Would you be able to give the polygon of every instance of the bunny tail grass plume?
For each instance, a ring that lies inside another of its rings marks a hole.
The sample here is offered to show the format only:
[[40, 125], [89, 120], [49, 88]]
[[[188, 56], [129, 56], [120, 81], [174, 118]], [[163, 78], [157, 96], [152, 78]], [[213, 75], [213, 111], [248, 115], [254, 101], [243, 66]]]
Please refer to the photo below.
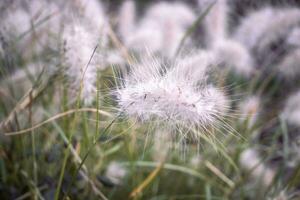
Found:
[[70, 84], [71, 93], [71, 97], [75, 100], [80, 93], [81, 100], [83, 100], [85, 104], [90, 104], [94, 99], [96, 92], [95, 93], [96, 72], [97, 54], [93, 55], [93, 53], [97, 45], [97, 41], [94, 37], [83, 25], [77, 24], [71, 24], [66, 26], [63, 34], [64, 50], [63, 54], [64, 64], [64, 72], [68, 79]]
[[161, 64], [158, 60], [154, 59], [145, 60], [140, 64], [131, 66], [132, 68], [131, 74], [125, 77], [121, 86], [115, 91], [120, 109], [129, 116], [143, 122], [151, 121], [156, 121], [162, 125], [166, 125], [170, 127], [199, 128], [202, 130], [215, 126], [227, 109], [228, 102], [222, 91], [211, 85], [207, 85], [205, 71], [207, 62], [204, 58], [202, 63], [198, 60], [192, 61], [190, 56], [176, 61], [170, 68]]
[[[119, 20], [122, 25], [119, 29], [121, 35], [124, 35], [124, 43], [129, 50], [135, 51], [141, 54], [147, 54], [147, 49], [154, 53], [157, 53], [161, 55], [169, 58], [173, 57], [183, 37], [190, 26], [195, 22], [196, 16], [193, 10], [189, 7], [183, 3], [175, 2], [165, 2], [163, 1], [158, 3], [153, 4], [146, 12], [142, 19], [136, 24], [132, 33], [126, 36], [123, 34], [127, 31], [128, 27], [125, 27], [125, 32], [122, 27], [127, 25], [123, 22], [124, 18]], [[125, 2], [124, 9], [130, 7], [130, 9], [134, 9]], [[120, 16], [123, 16], [122, 12]], [[127, 19], [129, 14], [127, 13]]]
[[217, 60], [223, 65], [227, 68], [232, 70], [233, 72], [246, 78], [249, 78], [254, 72], [254, 63], [250, 53], [249, 52], [242, 44], [236, 41], [227, 39], [219, 39], [215, 44], [213, 48], [213, 53], [214, 51]]
[[127, 171], [125, 167], [118, 162], [114, 161], [112, 161], [107, 167], [105, 174], [106, 177], [115, 185], [121, 185], [127, 173]]
[[289, 97], [288, 98], [285, 104], [285, 106], [283, 110], [282, 116], [288, 123], [289, 124], [294, 125], [298, 127], [300, 127], [300, 91], [297, 91], [297, 92], [293, 94]]
[[[300, 73], [300, 48], [297, 49], [291, 52], [284, 57], [279, 64], [276, 65], [276, 67], [279, 71], [282, 76], [288, 80], [294, 80], [299, 77]], [[300, 38], [299, 39], [300, 41]]]
[[204, 25], [206, 33], [206, 37], [208, 41], [208, 45], [212, 45], [217, 41], [220, 39], [226, 38], [227, 36], [227, 25], [228, 21], [227, 12], [228, 10], [227, 5], [227, 1], [225, 0], [198, 0], [198, 5], [200, 8], [200, 10], [204, 10], [212, 4], [213, 4], [213, 6], [207, 15], [204, 19]]
[[240, 158], [240, 163], [242, 167], [243, 168], [247, 171], [251, 173], [251, 177], [255, 180], [261, 181], [262, 185], [266, 188], [271, 184], [275, 176], [275, 171], [266, 166], [262, 161], [256, 149], [252, 148], [247, 148], [249, 149], [244, 150], [241, 155]]
[[267, 7], [257, 11], [251, 13], [243, 19], [238, 27], [235, 32], [235, 38], [243, 44], [250, 50], [259, 56], [259, 55], [263, 57], [269, 52], [270, 48], [274, 47], [274, 43], [278, 43], [279, 48], [284, 48], [282, 39], [287, 37], [293, 29], [299, 27], [300, 19], [300, 9], [296, 8], [277, 8]]
[[129, 35], [133, 33], [135, 24], [135, 20], [136, 14], [135, 15], [136, 10], [135, 3], [133, 0], [126, 0], [122, 5], [120, 10], [119, 17], [119, 28], [118, 26], [119, 32], [120, 34], [123, 39], [129, 37]]

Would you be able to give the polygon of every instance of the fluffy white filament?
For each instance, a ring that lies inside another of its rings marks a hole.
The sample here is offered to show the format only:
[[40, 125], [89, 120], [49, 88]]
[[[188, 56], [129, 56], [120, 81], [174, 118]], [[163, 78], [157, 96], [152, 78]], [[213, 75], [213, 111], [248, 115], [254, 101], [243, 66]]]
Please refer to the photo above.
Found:
[[[78, 24], [73, 24], [66, 27], [63, 34], [64, 48], [64, 56], [65, 74], [69, 79], [73, 93], [73, 97], [79, 95], [79, 91], [82, 100], [87, 104], [91, 103], [94, 98], [96, 91], [95, 93], [96, 72], [97, 54], [92, 57], [94, 49], [96, 48], [97, 42], [96, 38], [83, 26]], [[91, 58], [91, 62], [89, 62]]]
[[252, 13], [242, 20], [240, 25], [237, 29], [235, 33], [235, 38], [242, 43], [249, 49], [253, 51], [264, 53], [268, 49], [264, 49], [269, 46], [274, 42], [290, 33], [291, 28], [299, 25], [300, 20], [300, 10], [296, 8], [285, 8], [279, 9], [268, 7]]
[[[116, 91], [119, 105], [122, 110], [130, 116], [142, 121], [156, 120], [160, 122], [166, 122], [166, 124], [173, 125], [179, 124], [188, 127], [190, 126], [203, 128], [214, 125], [226, 111], [227, 105], [227, 100], [222, 91], [210, 85], [205, 84], [205, 72], [206, 65], [202, 65], [197, 61], [193, 62], [188, 58], [185, 60], [180, 60], [170, 69], [164, 68], [158, 61], [154, 60], [148, 61], [133, 67], [132, 72], [124, 81], [122, 86]], [[205, 59], [202, 64], [207, 64]], [[193, 70], [197, 68], [199, 70]]]
[[300, 127], [300, 91], [298, 91], [290, 96], [287, 100], [285, 104], [285, 106], [282, 115], [285, 120], [290, 124]]
[[251, 172], [251, 177], [252, 175], [253, 179], [260, 180], [263, 184], [263, 186], [268, 187], [272, 182], [275, 176], [275, 174], [274, 170], [271, 169], [263, 164], [260, 156], [256, 150], [252, 148], [250, 148], [243, 151], [240, 157], [240, 163], [242, 167], [246, 170]]
[[[130, 15], [124, 11], [130, 12], [134, 10], [132, 3], [126, 1], [122, 10], [121, 17], [125, 15], [125, 19], [120, 19], [120, 25], [119, 29], [121, 32], [125, 45], [130, 49], [136, 51], [140, 53], [142, 52], [146, 53], [146, 49], [150, 50], [150, 51], [155, 53], [159, 53], [164, 56], [168, 57], [172, 57], [175, 53], [181, 40], [185, 33], [188, 27], [190, 27], [196, 18], [196, 17], [192, 9], [182, 3], [174, 2], [173, 3], [165, 2], [156, 3], [148, 9], [144, 17], [132, 28], [130, 24], [134, 21]], [[130, 22], [129, 27], [126, 27], [128, 22]]]
[[119, 25], [118, 30], [123, 40], [124, 39], [125, 39], [134, 32], [135, 21], [136, 13], [135, 15], [136, 9], [135, 4], [133, 0], [126, 0], [122, 5], [120, 10], [119, 17]]
[[217, 60], [218, 61], [223, 64], [226, 68], [231, 69], [237, 74], [249, 78], [254, 72], [254, 63], [250, 53], [249, 52], [242, 44], [234, 40], [226, 39], [220, 39], [215, 44], [213, 48], [213, 51]]
[[108, 165], [106, 170], [105, 175], [113, 184], [117, 185], [121, 185], [123, 180], [127, 173], [127, 170], [118, 162], [113, 161]]
[[204, 19], [204, 23], [206, 34], [207, 41], [209, 45], [212, 45], [219, 40], [227, 37], [227, 26], [228, 20], [227, 15], [228, 11], [227, 4], [227, 0], [198, 0], [198, 4], [200, 8], [200, 9], [203, 13], [209, 6], [213, 4], [213, 6], [209, 12], [205, 17]]

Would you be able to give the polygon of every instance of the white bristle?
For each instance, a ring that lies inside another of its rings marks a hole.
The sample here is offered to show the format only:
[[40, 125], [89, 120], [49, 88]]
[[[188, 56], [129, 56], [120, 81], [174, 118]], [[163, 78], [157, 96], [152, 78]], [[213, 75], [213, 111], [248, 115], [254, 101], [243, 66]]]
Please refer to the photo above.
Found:
[[254, 64], [251, 55], [245, 47], [241, 44], [233, 40], [226, 39], [228, 40], [218, 40], [215, 44], [213, 48], [217, 61], [218, 61], [237, 74], [241, 75], [241, 76], [249, 78], [254, 72]]
[[[88, 104], [92, 102], [96, 94], [95, 89], [95, 84], [97, 75], [96, 73], [97, 53], [92, 59], [93, 52], [97, 45], [97, 41], [93, 35], [82, 25], [77, 24], [73, 24], [66, 27], [63, 34], [64, 48], [64, 64], [65, 68], [64, 71], [66, 76], [67, 76], [75, 94], [73, 94], [73, 98], [79, 95], [79, 90], [81, 93], [81, 97], [84, 102]], [[89, 64], [90, 58], [91, 62]]]
[[135, 25], [136, 16], [135, 12], [136, 12], [135, 2], [132, 0], [126, 0], [122, 5], [120, 10], [119, 17], [119, 25], [118, 30], [123, 40], [130, 36], [134, 31]]
[[283, 117], [289, 124], [294, 125], [300, 127], [300, 91], [298, 91], [287, 98], [282, 115]]
[[[184, 61], [176, 62], [172, 69], [164, 69], [165, 73], [161, 73], [162, 68], [161, 64], [155, 60], [149, 62], [145, 62], [140, 65], [132, 66], [132, 74], [125, 78], [123, 85], [116, 92], [118, 103], [122, 111], [128, 115], [136, 118], [142, 121], [147, 121], [156, 120], [160, 122], [165, 122], [170, 125], [180, 124], [186, 127], [192, 126], [202, 128], [214, 125], [222, 115], [226, 112], [227, 106], [227, 100], [222, 91], [210, 85], [206, 85], [204, 73], [200, 69], [197, 78], [189, 68], [192, 62], [188, 61], [185, 66]], [[198, 64], [198, 68], [205, 68], [208, 66], [202, 66]], [[201, 82], [201, 86], [197, 85]]]
[[164, 56], [173, 57], [188, 27], [190, 27], [196, 18], [196, 17], [192, 9], [182, 3], [175, 2], [171, 3], [165, 2], [161, 2], [154, 5], [148, 9], [145, 15], [138, 23], [135, 27], [135, 30], [129, 35], [124, 38], [124, 42], [127, 47], [132, 50], [136, 51], [140, 53], [145, 53], [149, 50], [154, 53], [159, 53]]
[[209, 6], [213, 4], [212, 8], [210, 10], [204, 19], [204, 25], [206, 33], [207, 39], [207, 43], [210, 45], [214, 45], [214, 43], [221, 39], [223, 39], [227, 37], [227, 27], [228, 21], [227, 17], [228, 13], [227, 2], [226, 0], [198, 0], [198, 7], [199, 5], [201, 11], [204, 12]]
[[252, 148], [247, 148], [249, 149], [244, 150], [240, 156], [240, 165], [247, 171], [251, 172], [251, 177], [255, 180], [261, 181], [263, 186], [268, 187], [272, 182], [275, 176], [275, 172], [264, 164], [263, 165], [262, 160], [257, 152], [258, 151]]
[[263, 52], [266, 46], [270, 45], [272, 42], [277, 40], [281, 37], [285, 35], [290, 32], [290, 28], [298, 25], [300, 21], [300, 9], [294, 8], [285, 8], [279, 9], [270, 7], [266, 7], [258, 11], [251, 13], [242, 20], [240, 25], [237, 29], [235, 33], [235, 38], [242, 43], [251, 50], [255, 50], [258, 52]]

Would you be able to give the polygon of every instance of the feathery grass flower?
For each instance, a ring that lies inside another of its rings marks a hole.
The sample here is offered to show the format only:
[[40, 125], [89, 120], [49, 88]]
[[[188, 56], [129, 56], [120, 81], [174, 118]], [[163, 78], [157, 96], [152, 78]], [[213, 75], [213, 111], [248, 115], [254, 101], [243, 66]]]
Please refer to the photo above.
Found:
[[182, 59], [175, 62], [174, 66], [168, 68], [155, 59], [147, 60], [141, 64], [132, 66], [131, 74], [125, 77], [120, 87], [115, 91], [120, 109], [128, 115], [144, 122], [153, 120], [170, 125], [170, 126], [179, 125], [190, 128], [195, 127], [204, 129], [215, 125], [220, 120], [227, 109], [228, 103], [227, 99], [222, 91], [212, 85], [206, 84], [206, 74], [207, 60], [202, 56], [202, 62], [195, 56]]
[[253, 179], [261, 181], [263, 184], [263, 186], [268, 187], [272, 182], [275, 176], [275, 171], [268, 167], [263, 163], [262, 164], [262, 160], [256, 149], [252, 148], [247, 148], [249, 149], [244, 150], [240, 156], [240, 163], [243, 168], [248, 171], [251, 172], [251, 177], [252, 175]]
[[97, 53], [93, 57], [93, 53], [97, 45], [97, 40], [83, 25], [77, 24], [69, 24], [65, 29], [63, 34], [64, 48], [63, 56], [64, 60], [64, 74], [68, 77], [70, 85], [73, 98], [77, 96], [80, 91], [80, 97], [86, 104], [90, 104], [94, 99], [96, 92], [96, 88], [95, 86], [97, 74], [96, 75]]
[[282, 115], [283, 117], [289, 124], [294, 125], [298, 127], [300, 127], [300, 91], [298, 91], [287, 98], [283, 111]]
[[137, 24], [132, 25], [134, 16], [129, 15], [128, 13], [134, 10], [133, 2], [128, 1], [123, 4], [123, 8], [120, 16], [125, 18], [119, 20], [119, 29], [125, 45], [131, 50], [141, 53], [145, 53], [149, 50], [154, 53], [158, 53], [164, 56], [171, 58], [175, 53], [182, 38], [187, 30], [193, 23], [196, 18], [194, 11], [185, 4], [177, 2], [169, 3], [171, 2], [160, 2], [153, 5], [148, 9], [142, 19], [137, 22]]

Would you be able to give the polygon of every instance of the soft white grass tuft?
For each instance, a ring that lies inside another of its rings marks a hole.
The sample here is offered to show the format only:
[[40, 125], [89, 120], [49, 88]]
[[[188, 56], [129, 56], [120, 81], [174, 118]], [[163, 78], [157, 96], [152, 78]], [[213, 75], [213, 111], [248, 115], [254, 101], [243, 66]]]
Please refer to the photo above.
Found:
[[215, 55], [217, 61], [223, 64], [227, 69], [231, 69], [235, 73], [244, 77], [249, 78], [254, 72], [254, 63], [251, 55], [245, 47], [240, 43], [234, 40], [226, 39], [219, 39], [215, 44], [213, 48], [213, 51]]
[[115, 91], [120, 109], [128, 115], [142, 121], [155, 121], [173, 127], [177, 125], [190, 128], [200, 128], [205, 129], [209, 127], [215, 126], [226, 112], [228, 107], [228, 102], [223, 92], [219, 89], [211, 85], [206, 85], [206, 69], [208, 61], [202, 58], [202, 63], [196, 56], [194, 61], [190, 57], [174, 62], [174, 66], [168, 68], [155, 59], [147, 60], [139, 65], [132, 66], [131, 74], [124, 78], [121, 86]]
[[283, 111], [282, 115], [283, 117], [289, 124], [294, 125], [298, 127], [300, 127], [300, 91], [297, 91], [297, 92], [291, 95], [286, 101]]
[[97, 41], [94, 35], [91, 34], [83, 25], [77, 24], [69, 24], [65, 29], [63, 34], [64, 50], [63, 54], [64, 62], [64, 74], [68, 77], [71, 89], [72, 97], [75, 98], [80, 92], [80, 97], [86, 104], [90, 104], [94, 100], [96, 93], [96, 88], [95, 86], [97, 74], [96, 71], [97, 57], [97, 53], [92, 57], [94, 51], [97, 45]]
[[[176, 2], [171, 3], [169, 2], [160, 2], [153, 5], [147, 10], [145, 14], [139, 22], [138, 21], [132, 29], [132, 25], [127, 26], [126, 22], [130, 21], [132, 24], [131, 18], [128, 13], [124, 14], [121, 13], [121, 16], [126, 15], [124, 19], [120, 19], [119, 31], [121, 32], [125, 45], [131, 50], [136, 51], [140, 53], [147, 53], [147, 49], [154, 53], [158, 53], [164, 56], [169, 57], [173, 57], [180, 43], [180, 42], [188, 28], [192, 25], [196, 18], [194, 11], [186, 5], [182, 3]], [[123, 9], [129, 10], [133, 9], [131, 4], [125, 2]], [[129, 27], [133, 30], [129, 32]]]
[[227, 14], [228, 16], [228, 11], [227, 0], [198, 0], [198, 5], [202, 11], [204, 10], [212, 4], [213, 4], [213, 6], [207, 15], [205, 16], [204, 21], [204, 25], [206, 33], [207, 42], [209, 46], [213, 46], [215, 42], [216, 42], [221, 39], [227, 38], [227, 29], [228, 19]]
[[106, 170], [105, 175], [113, 184], [117, 185], [121, 185], [125, 176], [126, 176], [127, 172], [127, 170], [121, 164], [121, 163], [113, 161], [108, 165]]
[[250, 172], [252, 178], [255, 180], [261, 181], [262, 185], [266, 187], [268, 187], [272, 182], [275, 176], [275, 171], [268, 167], [263, 163], [261, 158], [259, 154], [256, 149], [252, 148], [247, 148], [249, 149], [244, 150], [241, 155], [240, 158], [240, 163], [243, 168], [249, 172]]
[[132, 0], [126, 0], [122, 5], [120, 10], [119, 17], [119, 25], [118, 30], [123, 40], [124, 39], [125, 39], [134, 32], [136, 16], [136, 9], [135, 2]]
[[299, 26], [300, 13], [300, 9], [294, 8], [277, 8], [267, 7], [260, 10], [251, 13], [243, 19], [235, 32], [235, 38], [243, 44], [249, 49], [258, 52], [265, 53], [269, 52], [265, 48], [275, 41], [276, 42], [281, 37], [285, 36], [290, 32], [291, 28]]

